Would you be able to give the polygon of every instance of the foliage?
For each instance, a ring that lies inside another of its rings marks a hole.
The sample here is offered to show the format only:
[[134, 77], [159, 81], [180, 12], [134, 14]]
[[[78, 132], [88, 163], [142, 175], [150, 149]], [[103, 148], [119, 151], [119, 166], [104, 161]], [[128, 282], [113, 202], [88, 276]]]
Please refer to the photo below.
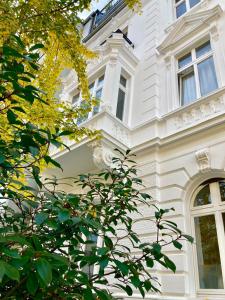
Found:
[[[40, 172], [40, 167], [43, 163], [57, 165], [57, 163], [53, 161], [49, 155], [49, 150], [50, 146], [54, 146], [59, 147], [63, 144], [62, 137], [74, 134], [78, 140], [84, 136], [93, 134], [89, 130], [76, 125], [76, 119], [70, 117], [70, 109], [63, 107], [58, 108], [55, 112], [55, 118], [52, 124], [48, 124], [48, 120], [39, 121], [33, 117], [31, 112], [34, 110], [36, 115], [38, 113], [35, 108], [39, 107], [39, 117], [42, 117], [42, 110], [51, 110], [50, 104], [45, 102], [43, 98], [44, 92], [35, 86], [35, 75], [39, 70], [38, 60], [40, 56], [37, 50], [42, 48], [43, 44], [36, 44], [27, 49], [19, 37], [11, 36], [10, 46], [6, 43], [2, 46], [2, 51], [0, 55], [0, 65], [1, 67], [0, 78], [0, 161], [1, 171], [0, 184], [4, 186], [11, 184], [14, 186], [16, 178], [17, 184], [24, 178], [24, 167], [30, 167], [30, 171], [37, 179]], [[74, 110], [74, 114], [79, 118], [79, 113]]]
[[[25, 200], [17, 195], [2, 195], [14, 203], [13, 209], [5, 205], [0, 218], [1, 226], [0, 232], [1, 274], [2, 284], [0, 288], [1, 299], [103, 299], [113, 299], [106, 287], [114, 287], [124, 290], [128, 295], [132, 295], [134, 289], [138, 289], [143, 296], [149, 291], [158, 291], [157, 279], [151, 274], [151, 270], [158, 262], [164, 267], [175, 272], [176, 266], [164, 252], [164, 248], [170, 244], [179, 249], [183, 248], [181, 240], [192, 240], [189, 236], [184, 235], [175, 224], [164, 217], [171, 209], [159, 209], [151, 204], [149, 195], [138, 191], [142, 184], [140, 179], [136, 177], [136, 171], [128, 151], [125, 155], [120, 152], [120, 158], [113, 158], [114, 168], [98, 174], [80, 175], [75, 184], [79, 184], [84, 192], [80, 194], [68, 194], [59, 189], [60, 182], [52, 179], [47, 179], [43, 185], [41, 190], [37, 191], [25, 186], [31, 194], [35, 196], [35, 201]], [[142, 243], [134, 229], [135, 223], [130, 215], [137, 213], [140, 204], [155, 213], [146, 220], [148, 227], [156, 231], [156, 236], [154, 241]], [[92, 243], [91, 236], [98, 236], [100, 242], [97, 247], [94, 243], [87, 255], [85, 248]], [[95, 266], [95, 272], [88, 275], [86, 266]], [[131, 254], [137, 252], [139, 256]]]
[[[63, 143], [63, 137], [73, 136], [77, 140], [86, 135], [92, 137], [92, 132], [76, 125], [76, 118], [87, 112], [74, 109], [64, 104], [60, 104], [54, 99], [55, 87], [58, 76], [66, 61], [71, 61], [79, 76], [84, 97], [88, 98], [87, 83], [85, 71], [87, 58], [90, 53], [81, 43], [80, 33], [76, 28], [78, 21], [77, 12], [88, 6], [90, 1], [49, 0], [42, 1], [32, 0], [28, 1], [0, 0], [0, 11], [6, 13], [1, 17], [2, 41], [0, 56], [0, 177], [1, 200], [0, 221], [0, 299], [72, 299], [99, 300], [112, 299], [108, 288], [112, 287], [121, 289], [130, 296], [136, 288], [143, 295], [148, 291], [158, 291], [159, 285], [150, 270], [158, 263], [175, 273], [176, 266], [165, 254], [164, 249], [170, 244], [181, 250], [183, 240], [192, 241], [191, 237], [183, 234], [174, 222], [169, 221], [164, 217], [171, 211], [160, 209], [151, 204], [150, 196], [139, 191], [142, 186], [141, 180], [136, 177], [136, 169], [134, 163], [130, 158], [129, 151], [125, 154], [119, 153], [120, 158], [114, 158], [114, 168], [98, 174], [81, 175], [74, 183], [82, 188], [83, 194], [68, 194], [61, 190], [61, 182], [54, 178], [43, 181], [40, 174], [42, 163], [50, 164], [56, 167], [61, 166], [49, 156], [50, 146], [67, 147]], [[146, 221], [156, 230], [156, 236], [154, 241], [143, 243], [135, 230], [135, 222], [131, 216], [138, 213], [139, 204], [147, 206], [152, 212]], [[97, 246], [92, 242], [92, 238], [98, 236], [99, 242]], [[18, 36], [23, 37], [23, 42]]]
[[[174, 222], [168, 221], [165, 217], [170, 210], [159, 209], [151, 204], [149, 195], [138, 191], [142, 186], [141, 180], [136, 177], [136, 170], [128, 151], [125, 155], [120, 152], [120, 158], [113, 158], [114, 168], [101, 173], [82, 175], [73, 183], [82, 189], [83, 193], [65, 193], [61, 188], [62, 182], [54, 178], [43, 181], [40, 175], [40, 166], [42, 161], [60, 168], [60, 165], [49, 156], [49, 148], [53, 145], [59, 147], [63, 144], [62, 137], [71, 134], [64, 127], [64, 111], [57, 111], [63, 121], [48, 129], [26, 117], [36, 101], [38, 105], [50, 105], [42, 98], [43, 92], [35, 86], [35, 72], [38, 68], [39, 55], [37, 50], [43, 46], [37, 43], [28, 49], [17, 36], [12, 36], [10, 46], [4, 43], [0, 57], [1, 70], [0, 75], [0, 86], [1, 116], [5, 121], [1, 123], [1, 131], [8, 123], [10, 135], [8, 139], [0, 137], [0, 177], [1, 199], [0, 222], [0, 299], [70, 299], [99, 300], [112, 299], [109, 288], [119, 288], [129, 295], [137, 288], [143, 296], [149, 291], [158, 291], [159, 287], [157, 280], [152, 274], [151, 269], [158, 263], [175, 273], [175, 265], [164, 252], [164, 248], [170, 244], [179, 249], [183, 248], [181, 240], [193, 240], [188, 236], [183, 234]], [[147, 243], [140, 240], [135, 229], [136, 223], [131, 216], [138, 213], [139, 204], [149, 207], [149, 218], [144, 221], [156, 231], [155, 240]], [[93, 237], [98, 237], [99, 241], [97, 246], [91, 242]]]
[[[35, 86], [46, 92], [42, 97], [48, 105], [47, 106], [43, 103], [35, 102], [27, 115], [34, 124], [42, 125], [43, 129], [49, 128], [54, 128], [55, 124], [62, 121], [61, 114], [58, 114], [60, 107], [68, 117], [67, 130], [73, 131], [71, 138], [79, 139], [83, 137], [83, 131], [79, 132], [76, 126], [71, 120], [77, 117], [78, 112], [83, 116], [92, 109], [95, 100], [90, 98], [86, 68], [87, 61], [97, 56], [82, 44], [81, 20], [78, 15], [85, 9], [88, 9], [92, 1], [90, 0], [28, 0], [0, 0], [0, 48], [5, 42], [12, 47], [10, 35], [19, 36], [23, 41], [25, 47], [29, 49], [34, 44], [44, 44], [40, 52], [42, 56], [39, 68], [35, 75]], [[60, 87], [60, 73], [66, 68], [73, 68], [78, 76], [79, 86], [86, 105], [79, 110], [74, 111], [67, 102], [69, 99], [63, 99], [63, 103], [59, 104], [55, 96], [56, 92]], [[140, 5], [139, 0], [126, 0], [130, 8]], [[4, 138], [8, 139], [11, 132], [4, 128]], [[0, 114], [0, 123], [6, 122], [4, 118], [2, 121]], [[4, 123], [8, 128], [9, 122]], [[28, 112], [27, 107], [24, 108]]]

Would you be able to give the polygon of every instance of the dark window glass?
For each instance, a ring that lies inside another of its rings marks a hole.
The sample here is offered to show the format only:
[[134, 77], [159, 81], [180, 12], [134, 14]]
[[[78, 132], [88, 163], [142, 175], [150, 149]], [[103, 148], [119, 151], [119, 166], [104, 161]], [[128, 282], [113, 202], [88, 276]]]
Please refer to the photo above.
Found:
[[94, 85], [94, 83], [92, 83], [89, 85], [89, 89], [91, 96], [92, 96]]
[[200, 289], [223, 289], [223, 280], [221, 266], [220, 256], [217, 236], [215, 219], [214, 215], [206, 215], [208, 216], [195, 217], [195, 227], [196, 241], [198, 264], [199, 277]]
[[201, 0], [189, 0], [190, 4], [190, 8], [191, 8], [199, 3], [200, 3]]
[[191, 53], [189, 53], [179, 59], [178, 61], [178, 65], [179, 69], [180, 69], [192, 62], [192, 58]]
[[126, 79], [126, 78], [121, 75], [120, 78], [120, 84], [125, 87], [126, 87], [127, 80]]
[[121, 120], [123, 120], [124, 109], [125, 99], [125, 92], [123, 90], [119, 89], [118, 98], [117, 104], [116, 117], [120, 119]]
[[186, 6], [186, 2], [184, 1], [182, 2], [176, 6], [176, 14], [177, 18], [178, 18], [184, 14], [184, 12], [185, 14], [187, 10]]
[[102, 75], [98, 80], [98, 86], [104, 82], [104, 75]]
[[201, 189], [198, 193], [195, 199], [194, 206], [197, 207], [195, 206], [200, 206], [210, 204], [212, 203], [211, 198], [210, 192], [209, 185], [207, 185]]
[[211, 51], [211, 46], [210, 41], [207, 41], [207, 42], [200, 46], [196, 48], [196, 57], [198, 58], [203, 55]]
[[220, 189], [221, 199], [223, 201], [225, 201], [225, 181], [220, 181], [219, 184]]

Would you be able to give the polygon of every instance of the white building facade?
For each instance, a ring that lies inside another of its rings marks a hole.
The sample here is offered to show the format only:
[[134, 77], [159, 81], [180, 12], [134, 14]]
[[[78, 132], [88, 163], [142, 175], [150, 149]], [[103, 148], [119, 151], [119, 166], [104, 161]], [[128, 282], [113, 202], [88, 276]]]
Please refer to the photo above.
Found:
[[[100, 142], [84, 140], [79, 144], [71, 143], [71, 152], [61, 151], [54, 155], [64, 167], [64, 176], [101, 169], [109, 164], [115, 148], [125, 149], [130, 148], [137, 156], [139, 175], [143, 180], [147, 191], [151, 194], [155, 203], [163, 208], [173, 207], [177, 210], [168, 217], [188, 234], [194, 236], [196, 243], [192, 245], [186, 245], [180, 252], [170, 248], [166, 250], [177, 266], [176, 275], [160, 267], [154, 270], [161, 283], [162, 294], [158, 295], [147, 294], [146, 299], [185, 300], [221, 300], [225, 298], [225, 133], [225, 0], [143, 0], [142, 14], [138, 15], [128, 9], [122, 0], [112, 0], [104, 10], [92, 13], [84, 23], [84, 43], [99, 54], [98, 58], [88, 64], [88, 72], [91, 94], [102, 100], [85, 119], [78, 121], [88, 127], [102, 130], [102, 138]], [[71, 70], [64, 79], [64, 86], [61, 97], [78, 105], [83, 105], [77, 86], [76, 77]], [[144, 218], [149, 217], [143, 206], [139, 208], [143, 213], [143, 222], [137, 230], [146, 242], [155, 234], [144, 224]], [[140, 295], [134, 294], [131, 299], [141, 299]], [[119, 292], [118, 298], [129, 299]]]

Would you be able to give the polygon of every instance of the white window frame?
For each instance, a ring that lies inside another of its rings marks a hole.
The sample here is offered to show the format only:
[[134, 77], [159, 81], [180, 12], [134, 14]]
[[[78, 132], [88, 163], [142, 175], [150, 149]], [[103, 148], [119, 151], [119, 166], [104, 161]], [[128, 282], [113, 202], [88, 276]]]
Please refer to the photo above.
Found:
[[[174, 0], [174, 4], [175, 14], [176, 19], [178, 19], [185, 15], [186, 13], [198, 5], [203, 1], [201, 0], [199, 0], [201, 1], [192, 7], [190, 7], [190, 0], [181, 0], [177, 2], [175, 1], [177, 0]], [[185, 2], [186, 6], [186, 12], [180, 16], [178, 18], [177, 15], [177, 6], [178, 6], [182, 3]]]
[[[192, 199], [191, 212], [191, 224], [193, 236], [196, 241], [194, 218], [204, 216], [211, 215], [215, 215], [215, 220], [218, 244], [220, 255], [221, 266], [222, 272], [224, 289], [204, 289], [200, 288], [199, 275], [198, 267], [197, 248], [195, 243], [194, 245], [194, 256], [195, 278], [195, 282], [197, 282], [197, 291], [198, 295], [206, 296], [215, 295], [225, 295], [225, 250], [224, 252], [225, 246], [225, 229], [222, 217], [222, 213], [225, 213], [225, 201], [222, 201], [218, 182], [224, 180], [223, 178], [211, 182], [201, 186], [197, 189], [193, 195]], [[210, 193], [211, 195], [211, 199], [212, 203], [198, 206], [194, 206], [195, 199], [198, 193], [205, 185], [209, 184]]]
[[[190, 68], [193, 68], [195, 80], [196, 92], [196, 99], [189, 103], [190, 104], [198, 100], [198, 99], [208, 95], [201, 95], [200, 83], [198, 71], [198, 64], [206, 60], [212, 56], [216, 75], [216, 76], [218, 88], [219, 88], [219, 85], [218, 74], [215, 61], [213, 48], [212, 47], [212, 43], [210, 39], [209, 39], [197, 44], [195, 47], [181, 55], [177, 58], [177, 76], [179, 87], [178, 86], [179, 96], [179, 102], [180, 106], [185, 106], [182, 102], [182, 77], [185, 77], [182, 74], [184, 71]], [[200, 47], [206, 43], [208, 41], [209, 41], [211, 46], [211, 50], [198, 58], [196, 56], [196, 50], [199, 46]], [[181, 68], [179, 68], [179, 59], [190, 53], [191, 55], [192, 61], [188, 64]], [[213, 93], [215, 90], [211, 92]]]
[[[92, 90], [90, 94], [91, 98], [95, 98], [98, 92], [101, 90], [103, 91], [104, 82], [105, 78], [104, 79], [105, 75], [104, 73], [100, 73], [102, 74], [95, 79], [91, 81], [90, 80], [89, 88], [92, 84], [93, 86]], [[72, 103], [75, 107], [75, 104], [77, 107], [81, 106], [82, 102], [82, 94], [78, 90], [73, 94], [72, 99]], [[82, 123], [91, 118], [96, 114], [94, 111], [94, 106], [93, 109], [88, 113], [87, 117]], [[100, 98], [98, 103], [99, 109], [97, 113], [101, 112], [100, 111], [102, 100], [102, 98], [101, 98]], [[73, 102], [73, 98], [77, 96], [78, 98], [79, 99], [75, 102]], [[100, 80], [103, 76], [103, 80], [101, 82]], [[101, 97], [102, 97], [102, 93], [101, 92]]]

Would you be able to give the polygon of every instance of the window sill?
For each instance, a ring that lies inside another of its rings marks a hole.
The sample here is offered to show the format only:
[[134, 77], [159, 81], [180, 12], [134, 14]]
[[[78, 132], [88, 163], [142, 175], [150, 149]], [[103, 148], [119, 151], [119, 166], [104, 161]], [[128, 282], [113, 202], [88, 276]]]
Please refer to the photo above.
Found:
[[215, 297], [219, 297], [216, 299], [219, 299], [224, 300], [225, 290], [210, 290], [212, 289], [207, 290], [203, 290], [199, 289], [197, 292], [198, 297], [207, 297], [207, 299], [212, 300], [210, 299], [215, 299]]
[[182, 112], [183, 114], [184, 112], [192, 110], [202, 105], [211, 101], [212, 100], [217, 99], [223, 95], [225, 94], [225, 86], [221, 88], [220, 88], [209, 94], [203, 97], [196, 99], [197, 100], [187, 105], [178, 107], [178, 108], [162, 116], [162, 118], [165, 118], [172, 117], [172, 115]]

